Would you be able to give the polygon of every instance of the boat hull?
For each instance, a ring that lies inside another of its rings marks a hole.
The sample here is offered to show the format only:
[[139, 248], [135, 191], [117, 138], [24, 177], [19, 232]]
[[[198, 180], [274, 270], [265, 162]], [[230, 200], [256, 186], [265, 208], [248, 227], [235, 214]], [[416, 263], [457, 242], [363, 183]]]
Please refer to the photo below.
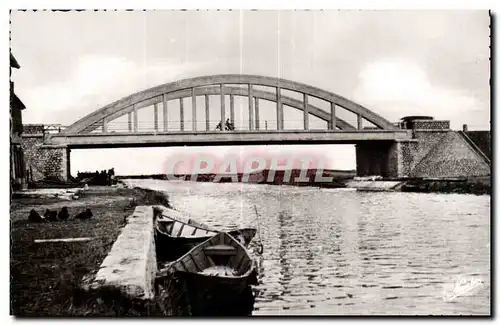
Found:
[[[164, 294], [162, 295], [164, 307], [170, 315], [179, 316], [218, 316], [216, 317], [225, 316], [231, 317], [244, 316], [250, 316], [254, 308], [255, 296], [250, 286], [254, 281], [250, 279], [237, 283], [233, 285], [228, 282], [220, 282], [213, 279], [207, 280], [185, 272], [178, 272], [168, 280], [163, 280], [162, 287]], [[250, 277], [256, 277], [255, 274]]]
[[[172, 261], [177, 259], [198, 245], [211, 238], [211, 236], [197, 237], [172, 237], [157, 230], [155, 242], [157, 255], [158, 259], [166, 261]], [[247, 247], [255, 235], [257, 230], [253, 228], [246, 228], [230, 231], [227, 233], [236, 238], [240, 237], [243, 245]]]
[[256, 263], [249, 255], [246, 249], [241, 243], [228, 233], [222, 232], [211, 237], [191, 250], [159, 272], [155, 280], [160, 300], [173, 315], [204, 316], [241, 316], [250, 315], [253, 309], [254, 298], [251, 285], [257, 285], [257, 274]]

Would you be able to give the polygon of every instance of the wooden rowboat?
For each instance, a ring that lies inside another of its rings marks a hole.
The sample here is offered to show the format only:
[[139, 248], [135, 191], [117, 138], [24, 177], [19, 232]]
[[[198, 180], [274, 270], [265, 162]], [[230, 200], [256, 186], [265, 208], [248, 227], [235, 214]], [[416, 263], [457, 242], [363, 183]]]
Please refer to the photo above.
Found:
[[164, 300], [167, 307], [177, 315], [233, 315], [250, 314], [253, 306], [254, 298], [250, 286], [257, 284], [256, 262], [249, 256], [245, 247], [228, 233], [220, 232], [192, 249], [187, 253], [177, 260], [169, 264], [166, 269], [160, 271], [155, 280], [157, 291]]
[[193, 226], [200, 228], [206, 229], [215, 230], [215, 229], [205, 224], [196, 221], [188, 216], [184, 213], [161, 205], [157, 206], [154, 206], [155, 216], [159, 221], [166, 220], [166, 221], [171, 220], [180, 221]]
[[[183, 255], [194, 247], [216, 235], [220, 231], [206, 225], [185, 217], [177, 211], [166, 208], [161, 208], [161, 215], [158, 215], [155, 222], [156, 231], [155, 232], [155, 239], [157, 255], [160, 259], [171, 261], [176, 259]], [[256, 228], [243, 228], [230, 231], [228, 233], [240, 241], [246, 247], [256, 234]]]

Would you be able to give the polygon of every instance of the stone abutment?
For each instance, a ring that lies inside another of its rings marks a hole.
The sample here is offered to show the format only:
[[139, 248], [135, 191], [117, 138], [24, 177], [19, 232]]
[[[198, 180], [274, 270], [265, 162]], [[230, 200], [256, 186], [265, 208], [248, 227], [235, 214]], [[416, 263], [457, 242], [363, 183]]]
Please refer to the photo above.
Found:
[[70, 149], [65, 145], [48, 145], [44, 143], [45, 137], [48, 135], [43, 132], [43, 125], [26, 125], [21, 144], [24, 152], [28, 179], [29, 182], [35, 182], [43, 180], [49, 180], [68, 181], [70, 173]]

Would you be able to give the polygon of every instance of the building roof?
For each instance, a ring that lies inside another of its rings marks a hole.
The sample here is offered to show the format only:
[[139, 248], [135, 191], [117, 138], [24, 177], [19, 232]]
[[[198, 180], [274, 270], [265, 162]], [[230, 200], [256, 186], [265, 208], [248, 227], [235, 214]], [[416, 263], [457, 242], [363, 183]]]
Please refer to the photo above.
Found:
[[14, 54], [10, 53], [10, 67], [16, 68], [19, 69], [20, 67], [19, 63], [17, 61], [13, 55]]
[[12, 104], [14, 107], [18, 107], [22, 110], [26, 108], [26, 106], [24, 104], [18, 97], [14, 92], [11, 93], [12, 99], [11, 97], [12, 103]]
[[431, 120], [435, 119], [431, 116], [406, 116], [400, 119], [403, 121], [420, 120]]

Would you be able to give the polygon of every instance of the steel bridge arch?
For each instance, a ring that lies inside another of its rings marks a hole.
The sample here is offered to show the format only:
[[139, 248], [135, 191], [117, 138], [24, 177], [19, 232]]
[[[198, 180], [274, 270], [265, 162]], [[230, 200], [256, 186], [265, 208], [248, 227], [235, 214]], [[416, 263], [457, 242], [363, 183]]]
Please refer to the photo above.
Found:
[[[227, 74], [225, 75], [218, 75], [195, 77], [164, 84], [132, 94], [107, 105], [85, 116], [66, 128], [62, 133], [70, 134], [87, 133], [96, 129], [104, 123], [109, 122], [132, 111], [165, 101], [193, 96], [210, 95], [218, 95], [222, 92], [226, 95], [244, 96], [274, 101], [304, 111], [306, 106], [308, 113], [329, 122], [332, 114], [311, 104], [281, 94], [280, 89], [284, 89], [321, 99], [345, 109], [370, 122], [380, 129], [391, 130], [396, 128], [392, 123], [374, 112], [354, 102], [334, 93], [308, 85], [284, 79], [264, 76], [252, 75]], [[270, 92], [255, 89], [226, 86], [226, 84], [230, 85], [237, 84], [273, 87], [277, 89], [277, 94]], [[343, 130], [352, 130], [357, 128], [337, 117], [334, 120], [337, 127]]]

